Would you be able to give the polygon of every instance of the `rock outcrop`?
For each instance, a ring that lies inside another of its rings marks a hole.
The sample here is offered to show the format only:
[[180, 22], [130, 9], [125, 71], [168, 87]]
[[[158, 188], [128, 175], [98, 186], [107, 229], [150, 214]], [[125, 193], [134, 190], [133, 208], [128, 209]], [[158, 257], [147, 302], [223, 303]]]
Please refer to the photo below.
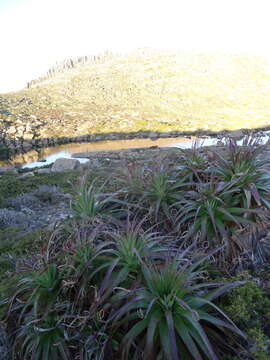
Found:
[[80, 165], [80, 163], [78, 160], [74, 159], [62, 158], [58, 158], [54, 163], [51, 169], [52, 172], [59, 172], [66, 171], [75, 170], [79, 169]]

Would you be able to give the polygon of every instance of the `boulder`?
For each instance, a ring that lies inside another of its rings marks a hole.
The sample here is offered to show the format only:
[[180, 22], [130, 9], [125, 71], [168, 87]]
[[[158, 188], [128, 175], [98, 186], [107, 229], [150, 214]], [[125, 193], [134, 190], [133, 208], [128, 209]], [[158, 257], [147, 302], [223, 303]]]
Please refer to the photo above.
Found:
[[38, 169], [36, 172], [39, 174], [47, 174], [51, 173], [51, 169], [49, 168], [46, 168], [42, 169]]
[[74, 159], [62, 158], [58, 158], [54, 163], [51, 169], [52, 172], [59, 172], [72, 170], [76, 170], [80, 167], [80, 163], [78, 160]]
[[16, 174], [19, 172], [13, 167], [0, 167], [0, 175], [9, 174]]
[[234, 139], [235, 140], [241, 140], [245, 135], [243, 131], [241, 130], [234, 130], [236, 131], [232, 131], [227, 134], [227, 136], [228, 136]]
[[23, 174], [18, 178], [20, 178], [33, 177], [34, 175], [34, 173], [32, 172], [27, 172]]
[[101, 165], [99, 160], [97, 159], [91, 159], [91, 161], [88, 161], [82, 164], [81, 163], [81, 168], [84, 170], [86, 170], [94, 168], [99, 168]]

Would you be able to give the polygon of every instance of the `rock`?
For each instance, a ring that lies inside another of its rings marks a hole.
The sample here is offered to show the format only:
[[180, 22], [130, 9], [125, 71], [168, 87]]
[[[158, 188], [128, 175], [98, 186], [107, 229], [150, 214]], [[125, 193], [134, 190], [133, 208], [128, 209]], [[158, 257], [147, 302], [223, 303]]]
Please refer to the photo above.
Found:
[[237, 131], [228, 132], [230, 133], [226, 135], [236, 140], [238, 140], [242, 139], [245, 135], [242, 130], [235, 130]]
[[150, 139], [154, 140], [158, 138], [158, 133], [152, 132], [150, 132], [149, 137]]
[[19, 172], [13, 167], [0, 167], [0, 175], [9, 174], [16, 174]]
[[23, 174], [18, 178], [20, 178], [33, 177], [34, 175], [34, 173], [32, 172], [28, 172]]
[[51, 169], [49, 168], [46, 168], [42, 169], [38, 169], [36, 172], [39, 174], [47, 174], [51, 173]]
[[82, 164], [81, 163], [81, 168], [84, 170], [95, 168], [99, 168], [101, 165], [100, 161], [97, 159], [91, 159], [91, 161], [88, 161]]
[[52, 172], [59, 172], [64, 171], [75, 170], [79, 168], [80, 167], [80, 163], [78, 160], [74, 159], [62, 158], [58, 158], [54, 163], [51, 169]]
[[80, 153], [76, 153], [72, 154], [72, 157], [75, 158], [89, 158], [95, 154], [97, 153], [95, 152], [82, 152]]

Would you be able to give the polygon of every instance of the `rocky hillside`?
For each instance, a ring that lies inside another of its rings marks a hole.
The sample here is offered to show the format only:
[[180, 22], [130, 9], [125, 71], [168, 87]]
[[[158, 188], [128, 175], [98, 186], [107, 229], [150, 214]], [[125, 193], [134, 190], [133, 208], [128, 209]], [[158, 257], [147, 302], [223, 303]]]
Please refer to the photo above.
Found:
[[234, 130], [242, 128], [263, 128], [269, 126], [270, 100], [270, 64], [261, 58], [249, 55], [232, 56], [178, 53], [152, 52], [138, 51], [125, 56], [108, 56], [96, 61], [84, 61], [73, 66], [67, 66], [65, 71], [51, 71], [48, 77], [29, 83], [29, 88], [18, 92], [0, 95], [0, 116], [2, 120], [2, 132], [4, 127], [8, 138], [22, 136], [26, 139], [71, 136], [77, 137], [82, 135], [99, 133], [149, 131], [211, 131]]

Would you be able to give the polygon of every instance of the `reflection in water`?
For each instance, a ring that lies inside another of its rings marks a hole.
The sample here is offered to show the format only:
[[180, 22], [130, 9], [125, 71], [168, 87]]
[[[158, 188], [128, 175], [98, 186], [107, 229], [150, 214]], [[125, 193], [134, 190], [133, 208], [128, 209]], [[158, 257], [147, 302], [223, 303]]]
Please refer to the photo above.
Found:
[[[0, 161], [0, 166], [5, 166], [24, 165], [22, 166], [31, 168], [45, 165], [53, 163], [57, 158], [72, 158], [72, 154], [76, 153], [87, 152], [106, 151], [137, 148], [145, 148], [153, 146], [168, 147], [191, 148], [196, 139], [199, 141], [202, 146], [209, 146], [216, 145], [219, 140], [216, 138], [199, 139], [194, 137], [187, 138], [183, 137], [176, 137], [178, 138], [173, 138], [143, 139], [116, 140], [81, 143], [70, 143], [57, 146], [44, 148], [38, 150], [33, 150], [26, 153], [17, 155], [8, 161]], [[265, 133], [266, 136], [262, 139], [265, 143], [269, 138], [269, 134]], [[84, 163], [89, 159], [77, 159]], [[42, 160], [44, 158], [47, 162], [40, 162], [37, 160]]]

